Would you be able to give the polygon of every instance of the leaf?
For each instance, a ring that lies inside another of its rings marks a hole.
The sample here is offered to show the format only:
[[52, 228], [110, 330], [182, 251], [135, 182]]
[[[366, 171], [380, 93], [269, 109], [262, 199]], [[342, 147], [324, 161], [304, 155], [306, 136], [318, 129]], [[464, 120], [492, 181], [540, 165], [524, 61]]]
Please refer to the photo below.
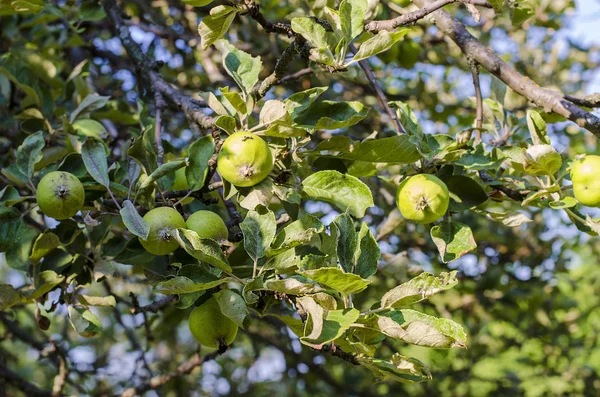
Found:
[[215, 276], [211, 279], [204, 280], [203, 282], [196, 281], [184, 276], [176, 276], [167, 280], [156, 283], [153, 287], [153, 292], [169, 295], [179, 295], [191, 293], [208, 290], [216, 287], [222, 284], [235, 281], [236, 280], [230, 277], [223, 278], [219, 278]]
[[381, 308], [398, 308], [411, 305], [426, 299], [438, 293], [452, 288], [459, 283], [456, 277], [457, 271], [453, 271], [448, 273], [444, 272], [438, 276], [425, 272], [407, 282], [400, 285], [388, 291], [381, 299]]
[[234, 133], [236, 129], [237, 125], [236, 119], [234, 117], [226, 115], [222, 115], [217, 118], [214, 125], [228, 134], [230, 135]]
[[487, 201], [488, 196], [479, 184], [471, 178], [463, 175], [453, 175], [444, 181], [449, 190], [451, 199], [450, 210], [455, 212], [467, 210], [473, 207], [475, 207]]
[[520, 26], [535, 14], [535, 5], [531, 3], [531, 0], [522, 0], [513, 4], [510, 9], [511, 13], [511, 19], [513, 27], [518, 27]]
[[[175, 171], [179, 169], [187, 166], [186, 160], [175, 160], [164, 164], [159, 167], [146, 178], [140, 186], [140, 189], [146, 189], [154, 183], [162, 178], [170, 175], [172, 180], [174, 180], [175, 176]], [[172, 188], [173, 181], [171, 181], [171, 186]]]
[[212, 3], [213, 0], [181, 0], [185, 3], [190, 5], [194, 7], [203, 7], [211, 3]]
[[328, 87], [315, 87], [310, 89], [292, 94], [291, 96], [284, 100], [287, 112], [291, 114], [293, 118], [295, 118], [302, 113], [312, 105], [316, 99], [328, 89]]
[[143, 240], [147, 240], [150, 230], [150, 226], [139, 214], [130, 200], [124, 200], [120, 212], [123, 222], [129, 231], [135, 235], [143, 239]]
[[199, 139], [191, 145], [188, 150], [188, 161], [189, 163], [185, 170], [187, 182], [192, 191], [197, 191], [203, 187], [208, 171], [208, 162], [213, 154], [215, 149], [214, 138], [209, 135]]
[[0, 4], [0, 15], [10, 15], [13, 13], [39, 13], [43, 9], [45, 5], [43, 0], [3, 0]]
[[223, 95], [228, 101], [236, 110], [239, 114], [244, 115], [246, 115], [248, 110], [246, 102], [244, 100], [238, 92], [223, 92]]
[[301, 127], [315, 129], [325, 129], [330, 130], [348, 127], [356, 124], [362, 120], [367, 116], [369, 109], [359, 102], [335, 102], [326, 100], [314, 104], [300, 114], [294, 121]]
[[531, 175], [553, 175], [561, 169], [562, 165], [562, 159], [559, 153], [550, 145], [534, 145], [527, 148], [525, 155], [525, 163], [524, 161], [525, 172]]
[[31, 293], [30, 298], [35, 300], [41, 297], [53, 289], [58, 285], [65, 281], [65, 277], [63, 275], [59, 275], [55, 272], [51, 270], [43, 271], [36, 276], [34, 284], [35, 288], [33, 292]]
[[365, 15], [368, 5], [367, 0], [342, 0], [339, 6], [339, 14], [341, 29], [346, 39], [346, 43], [350, 43], [359, 35], [363, 32]]
[[61, 243], [58, 236], [51, 232], [46, 232], [39, 235], [35, 241], [29, 258], [32, 263], [37, 263], [44, 257], [55, 249], [60, 246]]
[[19, 241], [24, 230], [21, 214], [16, 208], [10, 207], [0, 207], [0, 252], [6, 252], [15, 246]]
[[21, 197], [18, 191], [13, 185], [8, 185], [0, 191], [0, 206], [6, 206], [10, 207], [28, 199], [25, 197]]
[[444, 263], [448, 263], [457, 259], [469, 252], [477, 248], [472, 232], [469, 226], [456, 222], [445, 222], [437, 226], [432, 227], [431, 232], [431, 236], [435, 244], [438, 248], [441, 258]]
[[232, 23], [238, 11], [235, 7], [219, 5], [210, 10], [210, 15], [203, 18], [198, 27], [198, 32], [201, 38], [201, 46], [202, 50], [205, 50], [220, 39], [224, 37]]
[[550, 145], [550, 140], [547, 134], [547, 128], [546, 123], [538, 112], [534, 110], [529, 109], [526, 114], [527, 124], [533, 144], [536, 145]]
[[465, 167], [466, 169], [477, 170], [495, 169], [499, 167], [505, 159], [502, 154], [496, 147], [490, 152], [485, 151], [483, 145], [478, 145], [474, 151], [469, 151], [454, 163], [457, 165]]
[[114, 296], [109, 296], [103, 297], [84, 295], [77, 295], [77, 298], [80, 303], [86, 306], [109, 307], [116, 307], [116, 300]]
[[[17, 244], [15, 244], [5, 253], [5, 257], [7, 265], [14, 269], [26, 272], [30, 264], [29, 256], [35, 239], [39, 234], [38, 230], [28, 225], [24, 225], [22, 235]], [[0, 226], [0, 230], [2, 230], [1, 224]], [[2, 240], [0, 233], [0, 241]]]
[[292, 18], [291, 24], [292, 30], [304, 37], [311, 46], [318, 49], [327, 49], [333, 61], [333, 54], [328, 50], [328, 46], [325, 28], [318, 23], [313, 18], [305, 17]]
[[301, 297], [296, 300], [297, 304], [309, 315], [305, 325], [305, 336], [301, 337], [300, 341], [304, 344], [316, 349], [321, 349], [327, 343], [339, 338], [358, 318], [359, 314], [358, 310], [354, 309], [332, 310], [328, 311], [316, 303], [315, 300], [309, 297]]
[[44, 148], [45, 144], [42, 131], [37, 132], [28, 136], [18, 148], [16, 158], [16, 168], [30, 181], [34, 171], [35, 164], [43, 158], [42, 149]]
[[105, 106], [110, 98], [109, 96], [100, 96], [95, 94], [91, 94], [86, 96], [76, 109], [71, 113], [70, 118], [70, 122], [71, 124], [77, 119], [80, 114], [89, 114]]
[[359, 364], [369, 369], [374, 373], [376, 377], [382, 380], [392, 380], [404, 383], [418, 383], [432, 379], [432, 375], [425, 365], [419, 361], [413, 358], [407, 358], [396, 352], [389, 361], [380, 359], [372, 358], [365, 355], [357, 357]]
[[266, 209], [260, 212], [252, 210], [248, 212], [243, 222], [239, 225], [243, 233], [244, 239], [244, 248], [251, 258], [255, 261], [263, 257], [270, 246], [275, 236], [277, 227], [274, 212]]
[[324, 288], [315, 283], [306, 283], [301, 281], [293, 277], [288, 278], [276, 280], [270, 280], [266, 281], [261, 289], [266, 290], [280, 292], [291, 295], [303, 295], [320, 292], [324, 291]]
[[223, 253], [219, 244], [214, 240], [206, 238], [199, 238], [196, 232], [187, 229], [179, 228], [175, 234], [175, 236], [181, 247], [183, 247], [188, 254], [199, 260], [210, 264], [218, 268], [227, 272], [231, 272], [232, 270]]
[[299, 219], [286, 226], [275, 238], [267, 253], [268, 256], [273, 256], [292, 248], [308, 243], [312, 239], [314, 235], [324, 231], [324, 225], [319, 219], [309, 214], [305, 214]]
[[245, 301], [240, 295], [229, 289], [224, 289], [213, 295], [215, 298], [223, 314], [228, 317], [240, 327], [244, 329], [243, 322], [248, 314], [248, 310]]
[[154, 256], [144, 249], [137, 238], [133, 238], [126, 244], [122, 251], [117, 254], [113, 259], [116, 263], [134, 265], [136, 265], [148, 263], [154, 259]]
[[521, 224], [532, 222], [532, 220], [526, 215], [522, 213], [518, 212], [505, 212], [507, 213], [487, 212], [489, 211], [484, 212], [480, 212], [489, 219], [494, 221], [498, 221], [509, 227], [517, 227], [523, 225]]
[[358, 235], [358, 245], [354, 255], [354, 268], [353, 272], [363, 278], [366, 278], [376, 273], [378, 265], [378, 261], [381, 255], [379, 247], [376, 241], [368, 227], [367, 223], [363, 222]]
[[552, 209], [560, 209], [571, 208], [576, 206], [578, 202], [577, 201], [574, 197], [565, 197], [559, 200], [550, 202], [549, 205]]
[[403, 125], [407, 132], [413, 135], [420, 135], [420, 129], [417, 117], [410, 107], [406, 104], [400, 101], [392, 101], [387, 104], [396, 109], [396, 113], [399, 123]]
[[[8, 53], [0, 57], [0, 73], [4, 75], [16, 85], [21, 90], [29, 96], [38, 107], [41, 107], [41, 102], [42, 92], [37, 82], [38, 80], [36, 75], [26, 63], [12, 53]], [[27, 2], [20, 3], [21, 0], [13, 0], [13, 1], [19, 1], [19, 4], [30, 4]], [[40, 2], [38, 0], [34, 2]], [[12, 4], [17, 4], [16, 2]]]
[[68, 311], [70, 322], [77, 333], [82, 336], [88, 338], [95, 336], [102, 331], [102, 325], [96, 315], [90, 311], [82, 307], [68, 306]]
[[[354, 265], [354, 258], [357, 246], [357, 236], [353, 220], [348, 214], [344, 213], [337, 216], [332, 223], [333, 226], [337, 232], [337, 243], [336, 247], [337, 257], [340, 265], [345, 272], [350, 273], [353, 271]], [[334, 232], [332, 227], [332, 237]]]
[[267, 125], [277, 121], [280, 121], [288, 116], [289, 114], [286, 108], [286, 104], [284, 102], [277, 100], [267, 100], [264, 104], [260, 111], [259, 120], [260, 124]]
[[358, 50], [350, 63], [356, 62], [370, 57], [388, 50], [405, 36], [411, 30], [408, 28], [401, 28], [393, 32], [381, 31], [361, 44]]
[[99, 140], [105, 140], [108, 136], [108, 132], [103, 124], [95, 120], [89, 119], [81, 119], [73, 123], [72, 126], [74, 134], [81, 136], [90, 137]]
[[[273, 182], [270, 178], [266, 178], [258, 184], [253, 186], [248, 194], [244, 198], [241, 191], [238, 197], [240, 207], [250, 210], [255, 210], [257, 206], [261, 205], [267, 208], [273, 196]], [[246, 189], [242, 191], [248, 191]]]
[[253, 57], [249, 54], [236, 48], [228, 42], [221, 40], [220, 42], [221, 51], [223, 54], [223, 64], [227, 72], [235, 81], [244, 93], [246, 96], [251, 92], [253, 87], [257, 84], [262, 64], [260, 57]]
[[361, 292], [370, 284], [370, 281], [363, 279], [358, 275], [349, 273], [345, 273], [342, 269], [330, 267], [327, 267], [318, 269], [303, 271], [298, 273], [317, 282], [322, 285], [329, 287], [341, 293], [342, 295], [347, 296]]
[[375, 315], [375, 323], [378, 329], [384, 334], [388, 336], [414, 345], [438, 348], [466, 347], [466, 335], [463, 329], [460, 325], [449, 319], [433, 317], [417, 311], [409, 309], [395, 310], [382, 315]]
[[314, 199], [328, 202], [358, 218], [363, 217], [367, 208], [371, 208], [374, 204], [370, 189], [362, 182], [358, 178], [332, 170], [328, 170], [315, 173], [311, 175], [302, 182], [304, 192], [310, 197]]
[[0, 312], [8, 311], [11, 307], [26, 301], [26, 299], [20, 291], [15, 289], [12, 285], [8, 284], [0, 284]]
[[81, 156], [87, 170], [95, 181], [108, 188], [110, 182], [108, 173], [107, 154], [103, 143], [95, 139], [87, 137], [81, 149]]
[[422, 158], [416, 145], [411, 142], [409, 135], [399, 135], [389, 138], [375, 139], [371, 139], [361, 142], [353, 141], [349, 138], [345, 136], [335, 136], [327, 140], [321, 141], [313, 151], [302, 153], [307, 156], [314, 156], [327, 157], [373, 163], [409, 164], [417, 161]]

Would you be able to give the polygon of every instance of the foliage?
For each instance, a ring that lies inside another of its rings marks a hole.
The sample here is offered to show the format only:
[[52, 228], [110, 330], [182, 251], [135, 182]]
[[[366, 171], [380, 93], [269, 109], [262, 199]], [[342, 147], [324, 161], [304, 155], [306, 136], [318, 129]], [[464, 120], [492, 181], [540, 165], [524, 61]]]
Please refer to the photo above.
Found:
[[[137, 0], [72, 3], [33, 1], [0, 1], [0, 170], [0, 387], [49, 395], [142, 394], [150, 389], [184, 395], [200, 389], [212, 394], [347, 395], [589, 395], [600, 387], [599, 325], [594, 310], [599, 302], [596, 235], [600, 232], [598, 213], [573, 198], [570, 171], [576, 155], [598, 151], [594, 135], [565, 119], [586, 115], [576, 121], [595, 135], [594, 100], [557, 93], [533, 99], [498, 70], [487, 70], [453, 43], [441, 39], [445, 13], [436, 14], [437, 31], [406, 1], [383, 3], [360, 0], [305, 2], [242, 1], [224, 5], [201, 1], [163, 1], [153, 4]], [[549, 51], [572, 5], [564, 0], [550, 3], [493, 1], [445, 7], [459, 21], [483, 20], [476, 39], [494, 48], [498, 31], [513, 38], [515, 50], [503, 56], [530, 80], [574, 94], [586, 87], [588, 76], [580, 71], [594, 68], [598, 51], [569, 43], [564, 57]], [[218, 154], [227, 135], [248, 130], [266, 140], [274, 160], [269, 177], [252, 186], [234, 186], [218, 174]], [[448, 211], [435, 223], [417, 224], [402, 218], [395, 195], [400, 183], [417, 174], [434, 174], [450, 193]], [[57, 222], [36, 208], [36, 188], [42, 177], [55, 170], [73, 174], [85, 188], [85, 207], [75, 216]], [[216, 241], [183, 227], [154, 231], [144, 215], [159, 207], [175, 208], [185, 219], [199, 210], [213, 211], [226, 221], [229, 239]], [[198, 355], [187, 322], [190, 312], [208, 302], [241, 331]], [[154, 256], [139, 243], [152, 235], [178, 248], [170, 255]], [[176, 171], [184, 172], [189, 190], [174, 190]], [[471, 99], [471, 79], [486, 98]], [[172, 382], [200, 367], [186, 382]], [[26, 345], [36, 355], [22, 354]]]

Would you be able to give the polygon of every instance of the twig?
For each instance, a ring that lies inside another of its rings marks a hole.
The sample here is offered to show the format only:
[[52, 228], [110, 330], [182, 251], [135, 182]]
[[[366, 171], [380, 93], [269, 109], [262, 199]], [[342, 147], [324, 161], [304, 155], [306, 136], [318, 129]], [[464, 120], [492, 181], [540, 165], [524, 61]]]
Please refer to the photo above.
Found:
[[162, 124], [161, 113], [166, 104], [163, 99], [161, 94], [157, 91], [155, 91], [155, 127], [154, 136], [155, 142], [157, 149], [157, 163], [159, 167], [163, 164], [164, 149], [162, 143]]
[[312, 69], [308, 67], [303, 69], [302, 69], [297, 72], [283, 76], [279, 81], [278, 83], [280, 84], [291, 80], [295, 80], [304, 76], [309, 75], [314, 73], [313, 69]]
[[596, 94], [591, 94], [581, 98], [569, 95], [565, 95], [565, 99], [566, 99], [576, 105], [585, 107], [594, 108], [600, 107], [600, 93], [594, 93]]
[[[507, 64], [491, 50], [476, 39], [466, 28], [464, 24], [442, 9], [433, 12], [434, 21], [438, 28], [457, 44], [465, 55], [471, 58], [501, 80], [513, 90], [533, 103], [541, 107], [546, 111], [551, 111], [571, 120], [600, 138], [600, 118], [582, 109], [565, 99], [565, 95], [559, 92], [550, 90], [539, 86], [532, 80], [522, 75], [515, 69]], [[414, 0], [415, 4], [421, 7], [429, 5], [429, 0]]]
[[468, 57], [467, 61], [471, 70], [476, 99], [476, 111], [475, 128], [477, 129], [476, 133], [475, 142], [478, 143], [481, 141], [481, 130], [483, 123], [483, 99], [481, 91], [480, 81], [479, 74], [479, 66], [475, 61]]
[[297, 39], [284, 50], [281, 56], [277, 61], [274, 70], [272, 74], [265, 78], [256, 92], [257, 100], [263, 97], [268, 92], [271, 87], [281, 81], [281, 79], [286, 75], [287, 68], [294, 58], [300, 51], [300, 45]]
[[[376, 80], [376, 77], [367, 60], [362, 60], [358, 62], [365, 74], [371, 86], [375, 92], [378, 101], [383, 108], [386, 112], [391, 120], [395, 130], [397, 134], [405, 134], [406, 131], [398, 119], [395, 112], [391, 108], [388, 104], [389, 101], [381, 88]], [[357, 50], [356, 47], [351, 43], [349, 49], [355, 54]]]
[[58, 349], [57, 343], [52, 340], [51, 339], [51, 343], [58, 354], [57, 355], [59, 359], [59, 373], [55, 376], [52, 391], [52, 396], [57, 397], [61, 396], [65, 385], [68, 378], [68, 368], [66, 358], [63, 351]]
[[266, 32], [271, 33], [279, 33], [288, 35], [290, 37], [296, 34], [291, 28], [290, 24], [280, 22], [272, 23], [268, 21], [260, 11], [260, 7], [255, 1], [251, 0], [243, 0], [246, 6], [248, 11], [248, 15], [260, 24], [264, 28]]
[[149, 312], [156, 313], [163, 308], [178, 300], [176, 295], [169, 295], [148, 305], [144, 306], [138, 306], [134, 305], [130, 312], [133, 314], [137, 314], [145, 312]]
[[197, 354], [181, 365], [174, 371], [166, 375], [158, 375], [151, 378], [148, 382], [134, 388], [130, 388], [124, 391], [121, 395], [121, 397], [133, 397], [137, 395], [143, 395], [146, 391], [158, 388], [172, 380], [184, 375], [188, 374], [193, 370], [206, 362], [211, 361], [224, 352], [222, 349], [201, 357]]

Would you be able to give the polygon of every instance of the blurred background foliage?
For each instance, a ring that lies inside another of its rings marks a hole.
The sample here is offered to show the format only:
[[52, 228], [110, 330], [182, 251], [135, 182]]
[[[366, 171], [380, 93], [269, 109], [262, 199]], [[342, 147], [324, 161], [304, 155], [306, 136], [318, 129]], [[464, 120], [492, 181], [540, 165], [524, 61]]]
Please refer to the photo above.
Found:
[[[469, 349], [433, 350], [386, 341], [381, 348], [385, 357], [397, 351], [420, 359], [433, 371], [433, 380], [422, 384], [376, 383], [370, 374], [336, 358], [322, 356], [302, 346], [285, 327], [273, 320], [254, 320], [227, 354], [178, 381], [171, 382], [155, 393], [166, 395], [328, 396], [332, 395], [523, 396], [597, 395], [600, 388], [600, 276], [598, 239], [580, 233], [567, 217], [549, 209], [521, 208], [518, 203], [489, 201], [488, 208], [527, 212], [533, 221], [511, 229], [469, 211], [456, 219], [471, 226], [479, 249], [448, 265], [442, 264], [425, 227], [395, 220], [392, 187], [377, 179], [373, 189], [379, 211], [371, 211], [364, 220], [378, 226], [383, 259], [373, 288], [358, 298], [366, 302], [377, 300], [384, 292], [424, 270], [436, 273], [458, 268], [461, 281], [455, 289], [436, 296], [418, 309], [447, 316], [465, 327], [469, 337]], [[138, 84], [137, 73], [108, 26], [102, 6], [93, 0], [44, 2], [38, 12], [11, 13], [0, 1], [0, 65], [30, 82], [40, 101], [42, 115], [22, 114], [18, 118], [8, 117], [22, 92], [12, 90], [7, 78], [0, 74], [0, 166], [6, 167], [13, 142], [21, 142], [27, 134], [62, 120], [70, 107], [92, 92], [111, 96], [108, 106], [94, 116], [106, 122], [113, 157], [118, 158], [128, 138], [128, 127], [139, 127], [138, 100], [149, 94]], [[149, 376], [148, 365], [154, 374], [170, 371], [198, 347], [187, 329], [187, 312], [169, 306], [159, 314], [147, 313], [148, 329], [141, 329], [143, 314], [131, 315], [125, 307], [98, 309], [105, 331], [92, 339], [77, 338], [62, 310], [53, 314], [49, 332], [40, 331], [32, 308], [0, 314], [0, 358], [19, 374], [43, 387], [50, 388], [56, 371], [47, 351], [34, 348], [48, 337], [67, 340], [75, 385], [69, 386], [72, 393], [99, 395]], [[523, 23], [509, 6], [497, 15], [484, 10], [480, 24], [460, 5], [446, 7], [463, 21], [475, 36], [536, 83], [574, 95], [598, 90], [597, 66], [600, 61], [600, 47], [573, 39], [567, 32], [586, 16], [586, 7], [567, 0], [531, 0], [515, 2], [532, 8], [532, 16]], [[455, 134], [472, 125], [475, 115], [472, 84], [468, 66], [458, 48], [426, 20], [417, 23], [406, 40], [370, 62], [389, 99], [406, 101], [416, 113], [425, 132]], [[213, 6], [193, 8], [178, 0], [128, 0], [121, 2], [134, 38], [148, 55], [162, 62], [161, 75], [191, 94], [233, 84], [220, 67], [220, 53], [214, 49], [200, 50], [197, 23]], [[360, 68], [333, 74], [315, 67], [313, 71], [273, 88], [266, 100], [317, 86], [331, 86], [326, 99], [357, 100], [377, 110], [377, 101]], [[486, 104], [486, 125], [492, 133], [483, 137], [490, 142], [510, 130], [513, 142], [526, 139], [525, 100], [509, 90], [505, 92], [490, 75], [482, 73], [483, 96], [494, 100]], [[287, 41], [280, 36], [265, 34], [250, 17], [238, 16], [228, 34], [230, 42], [263, 60], [265, 75], [272, 70]], [[553, 145], [568, 159], [580, 153], [600, 153], [596, 138], [573, 124], [559, 122], [549, 127]], [[115, 295], [125, 296], [132, 290], [144, 305], [154, 300], [140, 271], [120, 264], [112, 281]], [[308, 14], [310, 9], [332, 1], [261, 0], [261, 10], [270, 22]], [[194, 136], [182, 114], [169, 112], [162, 118], [173, 153], [184, 149]], [[363, 139], [374, 131], [393, 134], [378, 112], [373, 110], [365, 120], [345, 133], [355, 139]], [[410, 1], [396, 0], [379, 4], [374, 19], [387, 19], [410, 5]], [[25, 282], [22, 274], [7, 267], [0, 255], [0, 280], [19, 286]], [[325, 204], [304, 208], [331, 221], [336, 212]], [[308, 68], [299, 58], [290, 65], [289, 74]], [[140, 358], [132, 340], [147, 348], [146, 365]], [[314, 169], [332, 168], [332, 164], [314, 164]], [[43, 153], [51, 160], [52, 146]], [[393, 179], [394, 167], [385, 169]]]

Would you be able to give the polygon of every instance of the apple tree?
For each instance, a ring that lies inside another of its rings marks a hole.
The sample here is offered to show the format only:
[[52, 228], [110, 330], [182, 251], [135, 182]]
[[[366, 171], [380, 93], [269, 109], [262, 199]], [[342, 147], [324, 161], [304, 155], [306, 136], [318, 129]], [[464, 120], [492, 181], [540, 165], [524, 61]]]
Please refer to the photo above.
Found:
[[[600, 157], [594, 156], [600, 125], [598, 95], [575, 95], [585, 87], [595, 63], [588, 49], [569, 44], [566, 56], [550, 51], [553, 30], [561, 28], [569, 2], [459, 0], [369, 1], [365, 0], [262, 2], [243, 0], [224, 3], [201, 0], [105, 0], [95, 1], [1, 0], [0, 5], [0, 253], [0, 387], [18, 395], [143, 395], [147, 393], [185, 395], [202, 390], [215, 394], [324, 393], [377, 395], [427, 384], [444, 370], [424, 358], [426, 349], [463, 352], [480, 324], [470, 321], [459, 301], [477, 296], [470, 288], [501, 288], [511, 271], [498, 269], [479, 285], [462, 267], [466, 258], [501, 263], [540, 264], [552, 251], [543, 235], [547, 222], [559, 222], [582, 236], [596, 236], [600, 229], [593, 207], [600, 207]], [[275, 385], [250, 371], [269, 350], [283, 354], [286, 380]], [[513, 38], [523, 53], [502, 52], [493, 36], [501, 33]], [[39, 359], [23, 358], [24, 347]], [[543, 48], [529, 48], [537, 39]]]

